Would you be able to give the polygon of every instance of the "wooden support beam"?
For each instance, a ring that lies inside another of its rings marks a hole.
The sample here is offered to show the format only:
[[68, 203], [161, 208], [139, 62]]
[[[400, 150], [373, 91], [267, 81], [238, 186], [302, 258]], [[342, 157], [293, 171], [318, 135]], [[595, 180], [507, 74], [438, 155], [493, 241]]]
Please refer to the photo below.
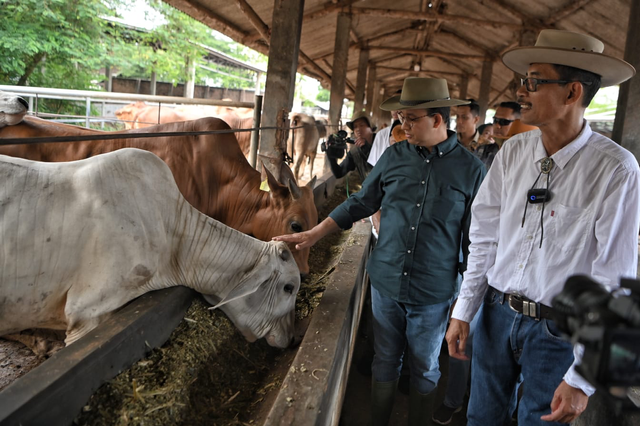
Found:
[[513, 82], [514, 81], [511, 81], [488, 103], [488, 107], [492, 107], [497, 101], [501, 96], [503, 96], [506, 91], [512, 86]]
[[247, 2], [246, 0], [236, 0], [237, 5], [245, 16], [258, 32], [267, 44], [270, 42], [271, 32], [269, 28], [254, 10]]
[[369, 59], [369, 49], [361, 49], [360, 52], [359, 58], [357, 75], [356, 88], [354, 99], [354, 113], [363, 110], [365, 96], [366, 82], [367, 70]]
[[[548, 25], [552, 25], [570, 15], [579, 9], [585, 6], [594, 0], [574, 0], [561, 8], [553, 12], [544, 22]], [[630, 2], [634, 4], [634, 1]]]
[[491, 87], [493, 67], [493, 61], [488, 58], [487, 60], [483, 62], [481, 78], [480, 83], [480, 90], [478, 102], [480, 109], [479, 116], [480, 118], [479, 123], [485, 123], [486, 112], [488, 108], [490, 91], [491, 91]]
[[366, 93], [366, 99], [365, 112], [368, 114], [369, 118], [372, 111], [373, 100], [374, 98], [374, 89], [375, 83], [377, 79], [377, 70], [375, 64], [370, 63], [368, 73]]
[[443, 75], [460, 76], [465, 75], [462, 73], [453, 72], [434, 70], [430, 70], [424, 69], [420, 71], [415, 71], [411, 69], [407, 69], [394, 67], [383, 66], [378, 64], [377, 67], [378, 70], [384, 70], [402, 72], [407, 72], [418, 73], [423, 72], [438, 73], [439, 75]]
[[485, 46], [482, 45], [475, 40], [467, 37], [463, 36], [455, 31], [447, 29], [442, 29], [439, 34], [450, 36], [479, 51], [484, 55], [494, 56], [497, 58], [496, 52], [490, 50]]
[[459, 93], [458, 95], [460, 99], [468, 99], [468, 92], [469, 74], [462, 74], [460, 78], [459, 89]]
[[484, 19], [479, 19], [456, 15], [438, 14], [431, 12], [423, 12], [403, 10], [368, 8], [354, 8], [350, 8], [354, 15], [378, 16], [387, 18], [416, 20], [429, 21], [438, 21], [451, 22], [459, 24], [471, 25], [476, 27], [489, 28], [498, 28], [521, 29], [524, 24], [516, 23], [489, 21]]
[[330, 124], [335, 126], [339, 124], [345, 95], [346, 78], [348, 59], [349, 40], [348, 37], [350, 31], [352, 19], [351, 14], [347, 14], [340, 12], [337, 17], [334, 49], [335, 53], [332, 68], [332, 73], [329, 114], [328, 119]]
[[410, 49], [402, 48], [395, 46], [370, 46], [370, 50], [376, 50], [391, 51], [400, 53], [419, 54], [426, 56], [439, 57], [482, 61], [486, 60], [486, 57], [482, 55], [476, 55], [460, 54], [445, 52], [434, 51], [432, 50], [426, 51], [418, 49]]

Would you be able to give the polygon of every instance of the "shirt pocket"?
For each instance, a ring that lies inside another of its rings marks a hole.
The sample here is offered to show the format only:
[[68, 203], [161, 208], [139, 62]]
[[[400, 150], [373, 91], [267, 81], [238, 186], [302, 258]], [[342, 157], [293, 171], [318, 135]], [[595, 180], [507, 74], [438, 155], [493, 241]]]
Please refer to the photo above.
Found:
[[447, 185], [440, 188], [439, 195], [434, 201], [432, 213], [432, 217], [446, 222], [453, 221], [460, 221], [464, 214], [466, 203], [466, 195], [460, 190], [448, 185]]
[[559, 248], [564, 252], [570, 252], [584, 248], [591, 224], [591, 218], [592, 214], [586, 209], [565, 206], [561, 204], [555, 206], [550, 219], [550, 243]]

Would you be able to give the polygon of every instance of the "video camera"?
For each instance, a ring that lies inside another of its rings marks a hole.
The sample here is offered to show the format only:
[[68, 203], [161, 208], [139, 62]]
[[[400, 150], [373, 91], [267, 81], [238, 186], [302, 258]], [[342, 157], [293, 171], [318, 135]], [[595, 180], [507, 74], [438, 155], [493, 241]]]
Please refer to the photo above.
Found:
[[552, 305], [558, 314], [557, 323], [560, 330], [569, 335], [573, 344], [580, 343], [585, 346], [581, 364], [575, 368], [589, 382], [607, 395], [616, 412], [640, 410], [640, 280], [621, 279], [619, 289], [611, 293], [587, 276], [576, 275], [569, 278], [566, 282], [563, 290], [553, 298]]
[[329, 158], [339, 159], [343, 157], [345, 152], [348, 148], [347, 143], [354, 144], [355, 140], [351, 138], [347, 137], [347, 132], [344, 130], [339, 130], [338, 132], [329, 136], [326, 143], [324, 142], [321, 143], [321, 151], [326, 153]]

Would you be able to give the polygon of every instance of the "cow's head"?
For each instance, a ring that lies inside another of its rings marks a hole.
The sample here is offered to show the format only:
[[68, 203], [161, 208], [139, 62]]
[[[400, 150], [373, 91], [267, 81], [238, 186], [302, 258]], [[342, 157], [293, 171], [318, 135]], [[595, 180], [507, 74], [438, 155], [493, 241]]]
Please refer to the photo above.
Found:
[[133, 128], [133, 124], [138, 113], [142, 110], [148, 107], [147, 103], [140, 101], [127, 105], [120, 109], [115, 111], [116, 118], [119, 120], [124, 122], [125, 129], [129, 129]]
[[15, 125], [21, 122], [28, 111], [28, 103], [23, 98], [0, 91], [0, 128], [7, 126]]
[[[283, 163], [281, 169], [281, 183], [264, 167], [266, 173], [270, 199], [269, 208], [261, 211], [255, 216], [252, 234], [257, 238], [264, 241], [268, 241], [275, 236], [306, 231], [317, 225], [318, 215], [314, 199], [313, 188], [316, 181], [315, 177], [303, 187], [298, 186], [290, 168]], [[295, 250], [295, 244], [290, 245], [295, 260], [302, 274], [306, 276], [309, 272], [308, 260], [309, 256], [309, 249]]]
[[280, 348], [286, 348], [293, 342], [294, 334], [294, 320], [296, 295], [300, 287], [300, 274], [292, 255], [287, 245], [281, 242], [267, 242], [268, 248], [258, 261], [255, 267], [245, 275], [237, 285], [225, 294], [219, 302], [216, 297], [205, 295], [206, 300], [223, 310], [248, 341], [252, 342], [260, 338], [265, 337], [269, 345]]

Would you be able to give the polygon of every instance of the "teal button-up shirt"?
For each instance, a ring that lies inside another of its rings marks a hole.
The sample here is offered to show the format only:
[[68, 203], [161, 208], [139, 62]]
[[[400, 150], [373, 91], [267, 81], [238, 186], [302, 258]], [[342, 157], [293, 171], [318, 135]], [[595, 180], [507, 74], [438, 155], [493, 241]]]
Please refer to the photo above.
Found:
[[373, 286], [384, 295], [402, 303], [419, 304], [436, 304], [451, 299], [458, 291], [460, 274], [466, 269], [469, 241], [468, 236], [472, 202], [486, 173], [485, 167], [481, 161], [457, 142], [456, 134], [449, 131], [449, 137], [430, 151], [405, 141], [394, 144], [386, 150], [363, 184], [361, 190], [349, 198], [334, 210], [329, 216], [343, 229], [349, 229], [355, 221], [368, 217], [381, 208], [380, 236], [367, 267]]

